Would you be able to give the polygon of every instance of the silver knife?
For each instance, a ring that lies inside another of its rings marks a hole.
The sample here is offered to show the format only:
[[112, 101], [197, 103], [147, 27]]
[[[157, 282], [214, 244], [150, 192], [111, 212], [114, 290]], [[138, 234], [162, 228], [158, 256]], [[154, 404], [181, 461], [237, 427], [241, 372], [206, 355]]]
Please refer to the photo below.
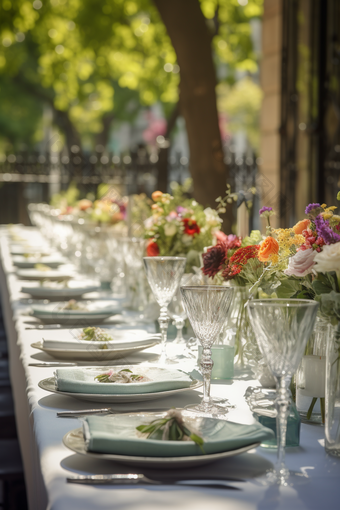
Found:
[[65, 362], [38, 362], [34, 363], [29, 363], [28, 366], [39, 367], [63, 367], [74, 366], [78, 366], [78, 364], [77, 363]]
[[228, 485], [225, 480], [208, 479], [204, 477], [192, 479], [167, 479], [157, 480], [151, 479], [142, 474], [131, 474], [120, 474], [98, 475], [80, 475], [73, 477], [69, 477], [65, 480], [69, 483], [92, 485], [168, 485], [189, 486], [201, 488], [203, 486], [213, 488], [236, 490], [241, 490], [240, 488]]
[[57, 412], [57, 417], [76, 418], [88, 415], [97, 415], [118, 414], [127, 413], [146, 412], [144, 413], [153, 412], [161, 412], [168, 411], [169, 407], [164, 408], [160, 408], [148, 409], [143, 408], [141, 409], [134, 409], [130, 411], [125, 409], [104, 408], [98, 409], [90, 409], [71, 411], [67, 411]]

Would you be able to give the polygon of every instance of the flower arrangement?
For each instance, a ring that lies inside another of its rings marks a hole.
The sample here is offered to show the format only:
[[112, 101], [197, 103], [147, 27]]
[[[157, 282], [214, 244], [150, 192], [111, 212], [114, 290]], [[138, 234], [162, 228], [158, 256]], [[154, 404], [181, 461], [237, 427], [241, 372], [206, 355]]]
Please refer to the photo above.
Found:
[[114, 225], [126, 219], [127, 197], [121, 197], [119, 193], [112, 187], [106, 184], [100, 184], [97, 189], [96, 197], [91, 192], [85, 198], [79, 199], [80, 191], [73, 182], [67, 190], [54, 195], [51, 199], [51, 206], [59, 210], [60, 216], [71, 214], [73, 216], [79, 218], [83, 218], [85, 222], [100, 224]]
[[[264, 298], [276, 297], [281, 298], [291, 298], [314, 299], [320, 301], [320, 313], [337, 326], [340, 346], [340, 216], [334, 213], [336, 206], [327, 207], [326, 204], [312, 203], [307, 206], [305, 211], [306, 217], [291, 228], [271, 228], [270, 220], [274, 213], [271, 207], [264, 207], [259, 211], [260, 217], [267, 219], [266, 236], [262, 236], [259, 231], [252, 231], [250, 236], [242, 239], [230, 236], [211, 247], [203, 255], [203, 266], [201, 270], [213, 284], [225, 284], [248, 287], [250, 296]], [[249, 359], [256, 354], [251, 341], [242, 346], [242, 341], [250, 335], [246, 325], [247, 317], [240, 307], [239, 335], [236, 339], [236, 352], [249, 349]], [[312, 413], [313, 406], [307, 412]]]
[[205, 209], [193, 199], [186, 197], [186, 193], [189, 189], [191, 184], [191, 180], [187, 180], [182, 186], [173, 185], [173, 195], [156, 191], [152, 195], [153, 202], [152, 207], [152, 214], [144, 223], [146, 232], [145, 236], [148, 241], [146, 250], [148, 256], [154, 256], [161, 255], [174, 256], [187, 255], [191, 260], [191, 265], [200, 265], [198, 254], [202, 252], [205, 247], [215, 244], [220, 227], [222, 221], [218, 215], [217, 211], [210, 208]]

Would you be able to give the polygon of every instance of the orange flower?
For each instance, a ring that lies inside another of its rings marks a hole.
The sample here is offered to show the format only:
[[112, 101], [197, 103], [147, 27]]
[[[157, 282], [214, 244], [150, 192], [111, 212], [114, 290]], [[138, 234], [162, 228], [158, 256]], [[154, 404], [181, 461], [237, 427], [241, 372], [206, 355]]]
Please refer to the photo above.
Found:
[[163, 195], [164, 194], [160, 191], [156, 191], [154, 192], [153, 192], [151, 196], [152, 196], [152, 198], [155, 202], [159, 200], [160, 200]]
[[277, 240], [272, 237], [269, 236], [261, 243], [260, 248], [258, 254], [258, 259], [262, 262], [267, 262], [271, 260], [273, 256], [277, 255], [279, 251], [279, 245], [277, 241]]
[[84, 211], [89, 208], [93, 206], [93, 204], [91, 200], [85, 199], [83, 199], [78, 202], [78, 208], [83, 211]]
[[308, 228], [310, 224], [310, 220], [309, 219], [305, 219], [303, 220], [298, 222], [292, 229], [293, 230], [295, 234], [302, 234], [302, 232]]

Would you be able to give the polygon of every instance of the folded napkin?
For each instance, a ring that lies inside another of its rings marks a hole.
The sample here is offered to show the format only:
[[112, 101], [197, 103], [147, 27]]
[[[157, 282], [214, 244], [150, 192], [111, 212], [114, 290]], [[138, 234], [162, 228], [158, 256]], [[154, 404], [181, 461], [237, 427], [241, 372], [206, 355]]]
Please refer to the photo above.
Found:
[[78, 339], [77, 335], [81, 332], [78, 329], [76, 335], [67, 337], [67, 333], [57, 332], [54, 335], [64, 335], [60, 338], [50, 339], [43, 339], [43, 347], [51, 349], [84, 350], [95, 350], [102, 349], [104, 344], [109, 349], [121, 349], [143, 345], [153, 344], [160, 341], [160, 337], [149, 333], [145, 330], [128, 330], [114, 331], [106, 330], [112, 336], [114, 340], [107, 342], [90, 341]]
[[177, 370], [164, 369], [156, 367], [144, 367], [133, 365], [115, 366], [113, 370], [118, 371], [124, 369], [129, 369], [135, 374], [144, 375], [150, 379], [150, 381], [123, 384], [121, 383], [102, 383], [94, 379], [98, 375], [103, 374], [109, 371], [110, 367], [101, 368], [103, 369], [78, 367], [72, 368], [61, 368], [56, 370], [55, 374], [55, 378], [57, 389], [61, 391], [76, 393], [99, 394], [138, 394], [158, 392], [189, 387], [192, 383], [191, 377], [184, 372]]
[[[148, 423], [162, 416], [159, 412], [152, 415], [135, 415], [91, 416], [85, 418], [83, 424], [83, 432], [87, 451], [111, 454], [157, 457], [196, 456], [204, 455], [199, 447], [192, 441], [175, 441], [146, 439], [140, 435], [136, 429], [139, 425]], [[264, 441], [274, 436], [273, 431], [257, 423], [246, 425], [213, 418], [204, 418], [184, 417], [185, 422], [191, 430], [195, 429], [204, 440], [203, 447], [205, 454], [219, 453], [236, 449]]]

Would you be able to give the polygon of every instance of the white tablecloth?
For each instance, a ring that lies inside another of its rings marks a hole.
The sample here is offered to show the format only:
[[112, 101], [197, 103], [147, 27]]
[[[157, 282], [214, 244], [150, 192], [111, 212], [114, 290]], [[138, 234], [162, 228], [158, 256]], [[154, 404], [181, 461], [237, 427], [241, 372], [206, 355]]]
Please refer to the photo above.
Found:
[[[68, 510], [72, 509], [95, 510], [154, 510], [164, 509], [189, 510], [223, 510], [227, 508], [242, 510], [315, 510], [339, 507], [340, 460], [327, 455], [324, 450], [324, 429], [320, 426], [302, 424], [300, 447], [287, 449], [286, 462], [289, 469], [299, 471], [302, 475], [292, 487], [263, 486], [259, 477], [275, 462], [275, 451], [262, 448], [199, 468], [186, 469], [193, 477], [206, 473], [224, 474], [233, 478], [242, 478], [242, 482], [230, 482], [237, 490], [161, 486], [155, 487], [89, 486], [66, 484], [66, 477], [75, 474], [118, 473], [141, 472], [140, 468], [130, 467], [107, 461], [99, 461], [75, 454], [63, 445], [62, 438], [69, 431], [80, 426], [79, 420], [56, 418], [56, 412], [60, 410], [91, 408], [97, 405], [70, 398], [48, 393], [38, 387], [38, 381], [53, 375], [53, 368], [28, 367], [29, 362], [53, 359], [29, 346], [33, 342], [42, 340], [44, 332], [40, 330], [30, 329], [32, 318], [24, 314], [28, 307], [27, 297], [20, 293], [21, 282], [17, 279], [8, 250], [7, 228], [2, 228], [0, 232], [1, 264], [0, 282], [2, 306], [9, 345], [10, 373], [15, 405], [17, 424], [24, 465], [30, 510]], [[251, 422], [252, 417], [243, 398], [245, 388], [255, 383], [249, 375], [240, 373], [233, 381], [211, 385], [213, 395], [227, 396], [237, 407], [228, 414], [233, 421]], [[158, 407], [184, 406], [200, 398], [191, 392], [186, 392], [174, 397], [138, 405], [146, 409]], [[143, 354], [145, 360], [152, 359], [152, 350]], [[134, 410], [134, 405], [121, 405], [121, 409]], [[181, 368], [191, 368], [182, 363]]]

